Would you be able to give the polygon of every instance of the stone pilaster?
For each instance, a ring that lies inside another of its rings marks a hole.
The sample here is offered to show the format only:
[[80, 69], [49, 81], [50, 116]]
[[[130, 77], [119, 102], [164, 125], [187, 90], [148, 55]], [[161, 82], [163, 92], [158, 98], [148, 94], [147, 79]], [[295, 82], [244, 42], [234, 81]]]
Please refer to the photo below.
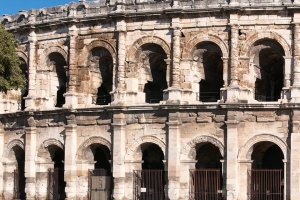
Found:
[[69, 70], [68, 68], [69, 75], [68, 90], [66, 94], [64, 94], [65, 98], [65, 105], [62, 107], [69, 108], [73, 108], [73, 109], [78, 107], [78, 98], [75, 89], [76, 89], [77, 65], [77, 60], [76, 45], [77, 29], [76, 25], [71, 25], [69, 28]]
[[235, 24], [234, 24], [232, 25], [231, 26], [231, 50], [230, 48], [231, 54], [231, 75], [230, 86], [234, 86], [232, 87], [238, 86], [238, 81], [239, 83], [238, 76], [238, 59], [239, 55], [238, 44], [238, 36], [239, 36], [238, 32], [239, 26]]
[[26, 184], [25, 189], [26, 195], [26, 199], [36, 199], [36, 172], [36, 165], [35, 161], [37, 140], [37, 131], [36, 127], [27, 127], [29, 128], [25, 128], [25, 148], [25, 170]]
[[237, 160], [238, 150], [238, 129], [239, 122], [235, 120], [235, 115], [236, 115], [235, 111], [229, 111], [228, 114], [228, 121], [226, 121], [227, 129], [227, 135], [226, 142], [227, 140], [226, 149], [226, 160], [225, 158], [226, 166], [225, 172], [226, 182], [226, 199], [229, 200], [237, 200], [239, 184], [238, 183], [239, 174], [238, 171], [238, 164]]
[[[2, 125], [0, 127], [0, 155], [3, 155], [4, 150], [5, 146], [4, 141], [4, 134], [5, 132]], [[3, 183], [4, 179], [3, 181], [4, 175], [3, 177], [4, 172], [4, 168], [2, 162], [0, 165], [0, 200], [3, 196], [3, 189], [4, 185]]]
[[168, 198], [171, 200], [176, 200], [179, 198], [180, 192], [180, 184], [179, 180], [180, 176], [180, 137], [181, 139], [179, 127], [181, 123], [179, 113], [177, 112], [173, 112], [169, 113], [169, 122], [167, 122], [168, 128], [168, 164], [167, 162], [168, 170]]
[[113, 125], [112, 123], [113, 129], [113, 143], [112, 141], [113, 147], [113, 171], [114, 187], [114, 191], [113, 196], [115, 200], [120, 200], [124, 198], [125, 192], [125, 163], [124, 161], [125, 157], [126, 131], [125, 127], [126, 125], [126, 121], [125, 117], [127, 117], [122, 113], [115, 113], [113, 117]]
[[[117, 66], [117, 87], [116, 91], [113, 91], [114, 99], [113, 97], [114, 101], [113, 104], [123, 104], [126, 100], [126, 93], [125, 74], [125, 66], [126, 46], [126, 22], [123, 20], [121, 20], [117, 22], [116, 27], [116, 31], [118, 31], [118, 47]], [[133, 97], [134, 99], [137, 97]]]
[[300, 161], [299, 157], [300, 153], [300, 111], [298, 110], [294, 110], [293, 115], [292, 127], [291, 140], [291, 144], [290, 169], [290, 179], [291, 195], [290, 199], [298, 199], [300, 194]]
[[77, 178], [76, 165], [76, 161], [77, 141], [77, 125], [73, 124], [72, 124], [65, 126], [65, 158], [64, 162], [65, 166], [65, 172], [64, 177], [66, 184], [65, 193], [66, 191], [67, 200], [75, 200], [76, 198], [76, 184]]
[[25, 99], [25, 104], [26, 110], [34, 110], [36, 106], [35, 105], [36, 89], [35, 85], [36, 83], [36, 44], [37, 40], [35, 31], [33, 29], [30, 33], [28, 38], [29, 42], [29, 48], [28, 55], [29, 53], [28, 68], [28, 93], [27, 97], [23, 98]]
[[239, 100], [240, 93], [238, 75], [239, 56], [238, 43], [238, 31], [239, 25], [235, 24], [232, 24], [231, 27], [231, 47], [230, 45], [231, 51], [230, 49], [231, 53], [230, 62], [231, 63], [230, 70], [230, 85], [227, 89], [226, 100], [228, 102], [238, 102]]

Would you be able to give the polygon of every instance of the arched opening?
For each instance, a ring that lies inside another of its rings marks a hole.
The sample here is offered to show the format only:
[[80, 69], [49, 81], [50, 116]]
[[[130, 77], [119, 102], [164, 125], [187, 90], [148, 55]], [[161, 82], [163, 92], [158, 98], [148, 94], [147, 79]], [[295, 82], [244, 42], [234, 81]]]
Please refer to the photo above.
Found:
[[55, 107], [62, 107], [65, 103], [65, 97], [63, 96], [66, 92], [67, 85], [67, 81], [66, 68], [67, 64], [65, 59], [60, 53], [54, 52], [50, 54], [49, 53], [49, 57], [48, 64], [50, 73], [49, 76], [49, 84], [50, 96], [56, 97], [55, 100]]
[[251, 160], [253, 160], [252, 164], [252, 168], [248, 174], [250, 182], [249, 183], [251, 189], [250, 190], [251, 199], [258, 199], [267, 197], [270, 199], [277, 199], [281, 200], [283, 198], [284, 176], [284, 165], [283, 161], [284, 157], [282, 150], [275, 144], [271, 142], [260, 142], [253, 146], [253, 151], [251, 155]]
[[196, 145], [196, 161], [197, 161], [195, 165], [196, 169], [190, 171], [191, 178], [192, 182], [190, 193], [191, 196], [198, 200], [203, 199], [219, 199], [222, 197], [222, 193], [219, 191], [222, 191], [223, 178], [222, 173], [222, 165], [221, 161], [223, 158], [219, 150], [216, 146], [212, 144], [207, 142], [208, 143], [200, 143]]
[[140, 70], [139, 76], [140, 82], [144, 86], [140, 86], [145, 94], [145, 98], [147, 103], [158, 103], [163, 100], [163, 90], [167, 89], [167, 83], [166, 79], [167, 65], [165, 61], [167, 56], [162, 47], [156, 44], [152, 44], [148, 43], [141, 46], [140, 51], [138, 51]]
[[224, 82], [223, 79], [223, 67], [222, 52], [219, 46], [212, 42], [203, 42], [196, 45], [193, 50], [193, 57], [197, 64], [198, 71], [200, 75], [199, 75], [201, 79], [199, 83], [199, 100], [203, 102], [215, 102], [220, 99], [220, 90], [222, 87]]
[[106, 105], [110, 103], [111, 103], [111, 97], [110, 92], [112, 91], [113, 87], [113, 60], [112, 56], [109, 51], [105, 48], [101, 47], [95, 47], [97, 48], [93, 48], [89, 55], [89, 68], [92, 78], [92, 90], [96, 90], [91, 92], [96, 94], [97, 95], [95, 104], [99, 105]]
[[12, 159], [16, 161], [16, 168], [14, 171], [14, 186], [13, 190], [14, 194], [13, 193], [14, 199], [22, 199], [20, 200], [26, 199], [25, 186], [26, 182], [25, 184], [26, 177], [25, 179], [25, 154], [24, 149], [21, 148], [21, 147], [17, 145], [13, 147], [10, 153], [12, 157]]
[[265, 40], [256, 43], [252, 51], [254, 55], [254, 59], [253, 60], [254, 64], [255, 80], [255, 99], [259, 101], [276, 101], [281, 98], [281, 92], [283, 87], [284, 77], [284, 51], [282, 47], [276, 41], [270, 40]]
[[166, 183], [165, 179], [165, 175], [163, 159], [164, 159], [164, 154], [162, 150], [158, 145], [151, 143], [145, 143], [140, 146], [140, 153], [142, 153], [142, 170], [136, 170], [133, 172], [134, 176], [134, 199], [138, 199], [136, 198], [139, 197], [144, 200], [164, 199], [165, 195], [164, 194], [164, 187]]
[[62, 200], [66, 198], [65, 187], [66, 187], [66, 183], [64, 180], [64, 150], [59, 147], [55, 145], [51, 145], [47, 147], [50, 154], [51, 158], [54, 163], [54, 167], [53, 169], [49, 169], [49, 173], [48, 182], [50, 183], [48, 186], [48, 190], [50, 190], [50, 194], [53, 198], [54, 199]]
[[25, 101], [24, 97], [27, 97], [28, 93], [28, 85], [29, 87], [28, 82], [29, 84], [28, 79], [28, 68], [27, 64], [23, 58], [19, 58], [21, 63], [20, 66], [19, 66], [22, 71], [22, 73], [26, 79], [26, 84], [25, 88], [21, 90], [20, 108], [22, 110], [26, 109], [25, 108]]
[[95, 164], [94, 165], [94, 169], [90, 170], [89, 173], [89, 181], [90, 193], [91, 199], [110, 199], [110, 198], [112, 194], [113, 183], [111, 169], [111, 156], [110, 151], [108, 147], [101, 144], [93, 144], [89, 146], [91, 150], [94, 157]]
[[143, 161], [142, 165], [142, 169], [147, 169], [147, 170], [151, 169], [158, 170], [164, 170], [164, 162], [163, 164], [164, 155], [161, 149], [158, 145], [150, 143], [145, 143], [141, 145], [142, 155], [142, 159]]

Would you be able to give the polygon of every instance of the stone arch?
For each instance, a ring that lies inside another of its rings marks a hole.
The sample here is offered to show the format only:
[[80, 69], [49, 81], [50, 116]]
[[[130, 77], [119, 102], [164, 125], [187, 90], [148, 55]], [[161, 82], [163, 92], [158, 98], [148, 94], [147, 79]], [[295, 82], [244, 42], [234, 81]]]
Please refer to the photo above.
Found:
[[127, 56], [127, 61], [135, 61], [135, 58], [136, 52], [142, 45], [150, 43], [159, 45], [164, 51], [166, 54], [168, 59], [170, 59], [170, 47], [167, 43], [167, 42], [160, 38], [156, 36], [144, 36], [144, 37], [137, 39], [133, 44], [129, 50]]
[[48, 139], [41, 143], [41, 144], [38, 149], [37, 154], [37, 159], [40, 158], [44, 159], [46, 161], [52, 161], [52, 160], [49, 150], [48, 151], [47, 147], [52, 145], [57, 146], [57, 147], [62, 149], [63, 151], [64, 149], [64, 144], [60, 141], [54, 138], [50, 138]]
[[197, 144], [202, 143], [207, 143], [207, 142], [212, 144], [218, 148], [223, 158], [224, 156], [224, 145], [219, 139], [212, 136], [206, 135], [202, 135], [194, 138], [184, 146], [183, 146], [181, 150], [181, 154], [185, 155], [189, 158], [191, 159], [195, 159], [196, 155], [196, 149], [195, 149]]
[[14, 139], [9, 142], [8, 143], [3, 153], [2, 160], [4, 162], [6, 162], [9, 156], [9, 154], [13, 147], [18, 146], [22, 149], [25, 150], [25, 147], [23, 142], [19, 139]]
[[116, 50], [114, 46], [110, 43], [106, 41], [102, 40], [94, 40], [89, 44], [86, 46], [85, 46], [80, 55], [78, 58], [79, 58], [78, 63], [79, 66], [87, 66], [87, 64], [89, 53], [91, 50], [97, 47], [102, 47], [108, 50], [111, 55], [113, 59], [113, 63], [115, 66], [116, 60]]
[[161, 149], [165, 157], [166, 153], [165, 155], [166, 146], [164, 142], [160, 139], [154, 136], [143, 136], [128, 145], [126, 152], [125, 159], [127, 160], [131, 160], [138, 149], [143, 143], [152, 143], [158, 145]]
[[67, 64], [68, 62], [68, 53], [62, 48], [58, 46], [51, 46], [47, 48], [46, 48], [43, 53], [41, 61], [42, 63], [39, 64], [45, 64], [47, 60], [47, 57], [52, 53], [60, 53], [64, 58]]
[[238, 160], [251, 160], [251, 155], [253, 150], [253, 146], [259, 142], [264, 142], [262, 141], [271, 142], [275, 144], [281, 149], [284, 156], [284, 160], [285, 158], [286, 160], [289, 153], [289, 148], [287, 144], [280, 138], [274, 135], [270, 134], [259, 134], [261, 135], [257, 135], [249, 139], [240, 149], [238, 155]]
[[76, 154], [76, 160], [86, 160], [86, 158], [90, 158], [94, 156], [93, 155], [90, 149], [88, 149], [89, 146], [93, 144], [100, 144], [106, 146], [109, 150], [111, 153], [111, 142], [104, 138], [99, 136], [93, 136], [84, 141], [79, 147]]
[[182, 58], [187, 59], [187, 58], [191, 58], [190, 51], [198, 44], [202, 42], [212, 42], [216, 44], [220, 48], [222, 52], [222, 56], [227, 58], [228, 57], [229, 57], [228, 47], [227, 46], [222, 39], [221, 39], [217, 36], [210, 34], [206, 35], [198, 35], [192, 38], [183, 49], [182, 56]]
[[241, 56], [250, 57], [251, 47], [256, 42], [260, 40], [267, 39], [275, 40], [277, 42], [281, 45], [284, 50], [285, 54], [285, 55], [282, 56], [291, 56], [291, 48], [290, 46], [284, 38], [277, 33], [269, 31], [266, 31], [262, 32], [258, 32], [260, 33], [255, 32], [255, 33], [248, 37], [244, 44], [242, 46], [241, 52]]
[[19, 57], [23, 59], [26, 63], [27, 66], [28, 64], [28, 58], [25, 52], [21, 51], [18, 50], [17, 53]]

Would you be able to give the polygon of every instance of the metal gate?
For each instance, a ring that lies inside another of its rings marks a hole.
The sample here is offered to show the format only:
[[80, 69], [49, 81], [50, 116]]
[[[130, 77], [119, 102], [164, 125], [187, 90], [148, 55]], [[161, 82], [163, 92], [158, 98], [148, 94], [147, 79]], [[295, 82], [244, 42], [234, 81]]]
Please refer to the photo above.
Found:
[[136, 200], [163, 200], [164, 198], [164, 186], [163, 177], [164, 171], [162, 170], [136, 170], [134, 171], [133, 172], [133, 185], [133, 199]]
[[64, 178], [59, 176], [64, 176], [64, 170], [59, 168], [51, 168], [49, 169], [48, 170], [48, 175], [47, 192], [47, 199], [50, 200], [55, 200], [64, 199], [64, 187], [59, 181], [59, 177], [62, 178]]
[[190, 200], [221, 200], [222, 198], [222, 178], [221, 173], [219, 169], [192, 169], [194, 170], [190, 170]]
[[283, 181], [282, 170], [267, 170], [262, 169], [258, 170], [249, 170], [248, 173], [248, 199], [251, 200], [282, 200], [283, 198]]
[[89, 170], [89, 181], [88, 185], [89, 191], [89, 200], [109, 200], [111, 199], [111, 195], [112, 183], [111, 173], [104, 169], [92, 169], [94, 170]]
[[19, 177], [20, 179], [19, 174], [19, 170], [14, 170], [14, 183], [13, 198], [15, 199], [19, 199], [20, 194], [19, 189]]

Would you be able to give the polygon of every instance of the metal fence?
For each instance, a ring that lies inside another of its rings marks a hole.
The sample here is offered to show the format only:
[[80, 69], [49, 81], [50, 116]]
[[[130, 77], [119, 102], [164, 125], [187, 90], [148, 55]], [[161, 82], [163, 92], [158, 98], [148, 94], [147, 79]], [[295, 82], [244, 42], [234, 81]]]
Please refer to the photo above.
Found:
[[136, 200], [163, 200], [164, 198], [163, 170], [137, 170], [133, 172], [134, 179], [133, 182], [133, 189], [134, 187], [133, 195], [133, 199]]
[[251, 200], [282, 200], [283, 198], [283, 181], [282, 170], [272, 170], [261, 169], [257, 170], [249, 170], [248, 173], [248, 199]]
[[190, 170], [190, 200], [221, 200], [222, 198], [222, 178], [221, 173], [219, 169], [192, 169], [194, 170]]

